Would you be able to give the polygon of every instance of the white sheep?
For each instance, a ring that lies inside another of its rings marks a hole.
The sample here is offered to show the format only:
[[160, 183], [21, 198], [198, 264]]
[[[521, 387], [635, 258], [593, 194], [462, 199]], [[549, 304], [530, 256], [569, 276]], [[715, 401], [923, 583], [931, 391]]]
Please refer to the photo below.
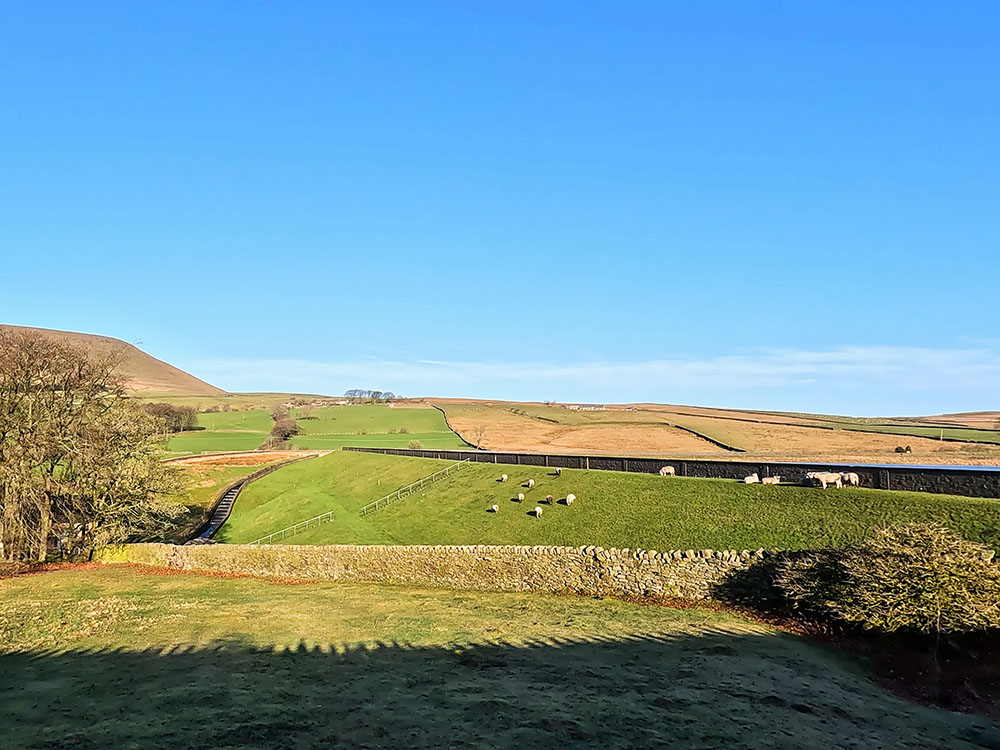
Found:
[[557, 476], [561, 476], [562, 474], [563, 469], [561, 467], [557, 467], [556, 469], [555, 467], [555, 475]]
[[844, 472], [840, 474], [843, 484], [850, 486], [860, 486], [860, 478], [857, 473], [849, 472]]
[[840, 473], [816, 471], [807, 473], [806, 478], [808, 484], [818, 485], [825, 490], [830, 483], [839, 488], [843, 486], [843, 482]]
[[778, 485], [781, 481], [781, 477], [776, 475], [777, 476], [771, 476], [765, 477], [760, 480], [762, 484], [769, 485]]
[[536, 518], [540, 518], [542, 514], [543, 510], [540, 506], [536, 506], [534, 509], [534, 514]]
[[760, 481], [757, 473], [747, 476], [743, 479], [743, 483], [748, 484], [759, 483]]
[[500, 481], [501, 483], [509, 481], [508, 480], [508, 475], [506, 474], [501, 474], [499, 482]]
[[566, 504], [568, 505], [572, 504], [573, 501], [575, 501], [576, 497], [574, 494], [571, 493], [566, 496]]
[[526, 485], [529, 490], [535, 486], [535, 480], [533, 479], [528, 479]]
[[545, 499], [545, 502], [550, 505], [553, 504], [554, 499], [552, 495], [547, 495]]
[[517, 501], [519, 502], [523, 502], [526, 496], [522, 493], [518, 493], [517, 497]]
[[498, 513], [499, 509], [499, 505], [495, 504], [490, 507], [489, 511], [493, 513]]
[[676, 475], [675, 468], [672, 466], [667, 465], [662, 467], [659, 471], [659, 476], [663, 477]]

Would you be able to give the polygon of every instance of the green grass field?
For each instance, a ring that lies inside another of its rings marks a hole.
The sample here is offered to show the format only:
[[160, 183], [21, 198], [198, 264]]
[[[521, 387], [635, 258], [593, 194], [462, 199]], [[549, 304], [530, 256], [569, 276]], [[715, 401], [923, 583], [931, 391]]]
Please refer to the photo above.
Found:
[[[303, 433], [290, 441], [293, 447], [314, 450], [338, 449], [346, 445], [369, 447], [407, 447], [411, 441], [417, 440], [426, 448], [451, 449], [468, 447], [447, 425], [442, 414], [435, 409], [423, 408], [389, 407], [382, 405], [353, 405], [310, 409], [304, 414], [302, 409], [291, 411]], [[180, 455], [256, 449], [268, 439], [273, 422], [268, 410], [256, 410], [199, 414], [197, 418], [200, 429], [171, 436], [167, 447], [169, 452]]]
[[[942, 521], [967, 537], [1000, 549], [1000, 514], [995, 500], [861, 489], [823, 490], [803, 487], [750, 485], [724, 480], [670, 478], [615, 472], [567, 470], [558, 479], [541, 468], [477, 464], [367, 517], [359, 516], [360, 507], [397, 487], [427, 475], [450, 462], [360, 453], [340, 452], [292, 466], [255, 483], [242, 494], [220, 540], [244, 543], [321, 513], [334, 510], [334, 521], [294, 536], [287, 543], [318, 544], [441, 544], [598, 545], [608, 547], [660, 549], [795, 549], [843, 545], [863, 538], [876, 526], [905, 521]], [[537, 519], [527, 514], [549, 493], [558, 500]], [[570, 491], [578, 498], [570, 508], [558, 502]], [[530, 477], [538, 482], [532, 491], [519, 485]], [[502, 471], [512, 478], [506, 485], [495, 481]], [[510, 501], [520, 491], [527, 495], [523, 504]], [[501, 506], [498, 514], [485, 512], [493, 503]]]
[[[296, 522], [331, 510], [335, 511], [336, 526], [343, 530], [358, 528], [350, 535], [358, 540], [368, 534], [367, 526], [357, 512], [362, 505], [400, 487], [423, 477], [453, 462], [407, 458], [385, 457], [359, 453], [339, 452], [286, 467], [249, 485], [240, 495], [230, 518], [215, 537], [220, 542], [245, 543]], [[318, 468], [307, 465], [320, 463]]]
[[300, 410], [293, 410], [292, 416], [296, 418], [303, 433], [290, 441], [296, 448], [338, 450], [345, 445], [368, 447], [406, 447], [414, 440], [419, 441], [424, 448], [459, 449], [468, 447], [445, 423], [443, 414], [436, 409], [422, 408], [389, 407], [384, 405], [352, 405], [308, 410], [309, 418], [303, 418]]
[[208, 452], [216, 452], [254, 450], [267, 440], [273, 422], [269, 412], [265, 410], [249, 410], [251, 411], [207, 413], [197, 414], [197, 420], [200, 430], [178, 433], [169, 438], [167, 448], [171, 453], [182, 454], [198, 454]]
[[337, 584], [281, 585], [259, 580], [147, 574], [127, 567], [60, 571], [0, 580], [0, 721], [10, 748], [218, 747], [283, 748], [372, 747], [662, 747], [680, 745], [704, 748], [878, 747], [882, 748], [947, 747], [959, 750], [998, 746], [1000, 736], [987, 719], [909, 704], [874, 685], [857, 665], [798, 637], [782, 634], [722, 612], [647, 607], [618, 601], [533, 594], [496, 594]]

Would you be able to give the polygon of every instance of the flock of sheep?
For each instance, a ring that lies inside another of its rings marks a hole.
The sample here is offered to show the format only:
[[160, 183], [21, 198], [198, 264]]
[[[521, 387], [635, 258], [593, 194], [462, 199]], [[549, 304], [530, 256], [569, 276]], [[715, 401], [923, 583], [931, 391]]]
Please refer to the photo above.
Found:
[[[809, 486], [818, 486], [824, 489], [831, 485], [839, 488], [845, 485], [852, 486], [860, 486], [860, 478], [858, 474], [850, 472], [839, 473], [835, 472], [808, 472], [804, 483]], [[759, 483], [773, 485], [780, 484], [782, 480], [781, 476], [770, 476], [761, 478], [755, 473], [744, 478], [743, 482], [747, 484]]]
[[[829, 472], [818, 471], [807, 473], [804, 483], [809, 486], [818, 486], [824, 489], [831, 485], [839, 488], [846, 485], [851, 486], [860, 486], [860, 478], [857, 473], [849, 472]], [[756, 472], [741, 480], [746, 484], [760, 483], [767, 485], [779, 485], [782, 481], [782, 477], [778, 475], [760, 478]], [[667, 465], [662, 467], [659, 471], [659, 476], [676, 476], [675, 467]]]
[[[568, 506], [572, 505], [576, 498], [574, 494], [570, 493], [565, 496], [565, 504]], [[526, 489], [530, 490], [535, 487], [535, 479], [529, 478], [523, 485]], [[541, 505], [535, 507], [531, 513], [536, 518], [540, 518], [543, 512]], [[500, 509], [499, 504], [495, 504], [486, 510], [492, 513], [498, 513]], [[551, 506], [555, 501], [553, 495], [547, 495], [544, 501]], [[519, 492], [516, 497], [516, 501], [520, 503], [525, 500], [525, 493]], [[503, 483], [507, 482], [509, 478], [505, 472], [499, 477], [498, 482]], [[556, 467], [553, 474], [557, 477], [562, 475], [562, 468]]]
[[[804, 483], [809, 486], [817, 486], [825, 489], [829, 486], [840, 488], [844, 486], [860, 486], [860, 478], [857, 473], [849, 472], [831, 472], [817, 471], [807, 473]], [[783, 481], [780, 475], [760, 477], [756, 472], [741, 480], [746, 484], [778, 485]], [[676, 471], [673, 466], [665, 465], [659, 469], [659, 477], [671, 477], [676, 476]], [[534, 478], [529, 478], [523, 485], [528, 491], [536, 487]], [[570, 507], [576, 499], [574, 494], [570, 493], [565, 496], [565, 504]], [[543, 510], [541, 506], [536, 506], [532, 512], [535, 518], [541, 518]], [[487, 512], [498, 513], [500, 509], [499, 504], [494, 504], [488, 508]], [[508, 482], [509, 476], [504, 472], [497, 481], [503, 483]], [[522, 503], [525, 499], [524, 492], [519, 492], [516, 497], [516, 501]], [[545, 502], [551, 506], [554, 502], [553, 495], [546, 495]], [[562, 468], [555, 468], [554, 475], [557, 477], [562, 475]]]

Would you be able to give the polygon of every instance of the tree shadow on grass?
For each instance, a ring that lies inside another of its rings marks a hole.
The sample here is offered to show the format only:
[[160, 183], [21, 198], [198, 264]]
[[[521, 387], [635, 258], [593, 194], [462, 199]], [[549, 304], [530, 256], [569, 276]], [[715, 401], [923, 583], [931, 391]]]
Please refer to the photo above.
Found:
[[28, 651], [0, 654], [0, 719], [7, 747], [43, 748], [194, 747], [588, 747], [601, 748], [659, 746], [786, 748], [843, 746], [897, 748], [947, 746], [951, 748], [1000, 747], [1000, 733], [986, 719], [913, 706], [888, 694], [799, 639], [747, 627], [747, 633], [698, 625], [696, 633], [655, 637], [422, 647], [393, 643], [279, 650], [248, 645], [249, 636], [210, 646], [143, 650]]

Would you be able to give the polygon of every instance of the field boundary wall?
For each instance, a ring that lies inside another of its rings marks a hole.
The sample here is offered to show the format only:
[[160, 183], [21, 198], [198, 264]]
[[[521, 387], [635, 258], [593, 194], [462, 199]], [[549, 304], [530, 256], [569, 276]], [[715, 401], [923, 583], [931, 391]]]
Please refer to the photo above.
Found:
[[304, 545], [228, 545], [178, 546], [163, 544], [131, 544], [98, 549], [94, 559], [104, 563], [134, 563], [185, 571], [318, 581], [359, 582], [487, 591], [569, 593], [587, 596], [737, 600], [771, 598], [774, 563], [785, 553], [756, 550], [729, 551], [693, 550], [665, 552], [594, 547], [468, 545], [464, 546]]

